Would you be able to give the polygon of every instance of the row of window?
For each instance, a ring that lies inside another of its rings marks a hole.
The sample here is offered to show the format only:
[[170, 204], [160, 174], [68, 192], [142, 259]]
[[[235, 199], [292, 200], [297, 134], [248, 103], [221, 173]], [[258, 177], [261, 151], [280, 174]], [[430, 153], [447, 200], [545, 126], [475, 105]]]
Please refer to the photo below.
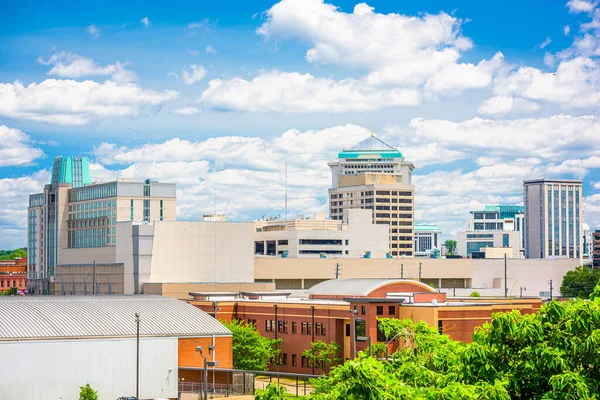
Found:
[[397, 218], [410, 219], [413, 217], [412, 214], [404, 214], [376, 213], [376, 218]]
[[[16, 280], [12, 280], [12, 287], [11, 285], [11, 281], [9, 280], [0, 280], [0, 288], [5, 288], [15, 287], [19, 288], [20, 287], [24, 287], [24, 280], [20, 279]], [[5, 283], [6, 281], [6, 285], [5, 287]]]
[[[278, 333], [288, 333], [288, 321], [284, 320], [278, 320], [276, 325], [275, 320], [265, 320], [265, 332], [275, 332], [276, 329]], [[315, 325], [315, 336], [326, 336], [327, 332], [326, 324], [318, 322]], [[301, 322], [301, 335], [312, 335], [312, 323], [308, 322]], [[291, 334], [298, 334], [298, 327], [296, 321], [291, 321]], [[249, 319], [248, 323], [256, 324], [256, 320]]]
[[103, 185], [97, 185], [69, 190], [69, 202], [73, 202], [91, 200], [103, 198], [116, 197], [117, 195], [117, 187], [115, 182], [111, 184]]
[[[405, 196], [412, 197], [412, 192], [406, 191], [365, 191], [360, 193], [360, 197], [368, 196], [372, 196], [376, 194], [378, 196]], [[330, 199], [340, 199], [344, 198], [344, 193], [334, 193], [330, 195]], [[352, 193], [347, 193], [347, 198], [354, 197]]]
[[44, 205], [44, 194], [42, 193], [43, 194], [30, 195], [29, 200], [29, 207], [40, 207]]
[[389, 210], [391, 209], [393, 211], [412, 211], [412, 207], [410, 206], [379, 206], [379, 205], [374, 209], [379, 210]]
[[112, 217], [116, 217], [116, 209], [108, 209], [104, 210], [96, 211], [82, 212], [78, 212], [69, 214], [69, 220], [75, 220], [86, 219], [97, 218]]
[[115, 199], [111, 200], [107, 200], [91, 202], [83, 203], [84, 204], [69, 205], [69, 212], [76, 211], [82, 211], [100, 209], [108, 208], [112, 208], [116, 207], [116, 200]]

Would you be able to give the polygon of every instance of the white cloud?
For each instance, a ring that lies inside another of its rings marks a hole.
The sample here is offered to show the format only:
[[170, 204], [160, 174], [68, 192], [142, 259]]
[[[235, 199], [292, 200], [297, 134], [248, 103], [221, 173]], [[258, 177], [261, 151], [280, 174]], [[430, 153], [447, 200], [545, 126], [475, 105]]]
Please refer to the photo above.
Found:
[[207, 45], [205, 50], [206, 54], [213, 54], [213, 55], [217, 53], [217, 52], [214, 47], [213, 47], [209, 45]]
[[94, 39], [97, 39], [100, 35], [100, 30], [96, 27], [95, 23], [90, 25], [86, 27], [86, 32], [91, 35]]
[[197, 22], [192, 22], [188, 24], [186, 29], [187, 33], [185, 34], [189, 37], [190, 36], [194, 36], [198, 31], [204, 34], [209, 33], [211, 30], [210, 21], [206, 18], [203, 19]]
[[175, 114], [189, 116], [198, 114], [200, 111], [198, 108], [194, 107], [184, 107], [174, 111]]
[[555, 73], [547, 73], [533, 67], [522, 67], [504, 76], [498, 76], [494, 81], [494, 92], [497, 96], [510, 97], [519, 97], [531, 100], [541, 101], [559, 104], [566, 108], [587, 107], [593, 107], [600, 104], [600, 66], [595, 59], [580, 56], [572, 59], [563, 61], [559, 64]]
[[0, 115], [9, 118], [32, 120], [67, 125], [84, 125], [96, 118], [133, 116], [137, 116], [143, 106], [156, 106], [176, 97], [178, 93], [170, 90], [161, 92], [142, 88], [134, 84], [109, 81], [99, 83], [89, 80], [83, 81], [47, 79], [39, 83], [32, 83], [27, 86], [18, 81], [11, 83], [0, 83]]
[[179, 75], [174, 71], [170, 71], [167, 75], [169, 77], [173, 76], [174, 77], [177, 79], [179, 79]]
[[31, 147], [31, 140], [29, 136], [18, 129], [10, 128], [4, 125], [0, 125], [0, 167], [8, 166], [25, 165], [29, 164], [33, 161], [44, 156], [44, 154], [39, 148]]
[[491, 115], [506, 114], [512, 112], [530, 112], [539, 110], [541, 107], [537, 103], [519, 98], [502, 96], [495, 96], [482, 102], [478, 109], [479, 114], [484, 114]]
[[146, 27], [148, 27], [150, 24], [150, 22], [148, 18], [149, 17], [145, 17], [140, 20], [140, 22]]
[[598, 3], [597, 1], [581, 0], [569, 0], [566, 5], [571, 13], [592, 12]]
[[93, 59], [85, 57], [66, 51], [62, 51], [53, 55], [46, 59], [42, 57], [38, 57], [37, 62], [44, 65], [53, 65], [48, 74], [64, 78], [78, 78], [90, 76], [112, 76], [112, 80], [127, 81], [131, 81], [138, 78], [135, 74], [125, 68], [127, 64], [118, 62], [102, 66], [96, 63]]
[[549, 45], [552, 41], [550, 37], [546, 37], [546, 38], [539, 46], [540, 49], [543, 49]]
[[306, 52], [306, 59], [312, 63], [331, 63], [366, 68], [374, 72], [370, 78], [373, 83], [405, 83], [424, 82], [429, 75], [447, 65], [456, 62], [463, 50], [469, 49], [472, 45], [470, 40], [461, 35], [460, 28], [462, 21], [443, 12], [435, 15], [427, 14], [417, 17], [394, 14], [383, 14], [375, 13], [373, 8], [364, 3], [357, 4], [352, 13], [341, 12], [336, 6], [326, 3], [322, 0], [282, 0], [274, 5], [266, 12], [267, 20], [257, 29], [257, 33], [269, 39], [288, 39], [297, 38], [309, 42], [313, 46]]
[[305, 112], [347, 112], [368, 111], [390, 106], [412, 106], [420, 103], [420, 97], [417, 91], [409, 89], [380, 89], [367, 85], [362, 80], [348, 79], [339, 81], [329, 78], [318, 78], [308, 74], [302, 74], [294, 72], [289, 73], [276, 71], [266, 72], [264, 71], [250, 81], [238, 77], [227, 80], [214, 79], [209, 82], [209, 86], [203, 93], [199, 101], [204, 105], [212, 108], [232, 110], [256, 111]]
[[504, 57], [502, 53], [498, 53], [490, 60], [483, 60], [476, 65], [467, 63], [451, 64], [444, 67], [428, 79], [425, 85], [426, 92], [433, 93], [448, 93], [457, 94], [466, 89], [482, 88], [486, 87], [491, 83], [494, 72], [503, 66]]
[[597, 182], [593, 182], [593, 186], [595, 189], [599, 189], [600, 191], [600, 181], [595, 181]]
[[187, 50], [187, 55], [193, 56], [197, 56], [201, 53], [198, 50], [194, 49], [190, 50]]
[[[182, 81], [187, 85], [191, 85], [201, 80], [206, 76], [207, 72], [203, 66], [199, 65], [191, 65], [183, 69], [181, 75]], [[188, 69], [186, 69], [189, 68], [189, 72]]]
[[570, 25], [565, 25], [563, 28], [563, 34], [566, 36], [568, 36], [570, 33], [571, 28]]
[[574, 117], [566, 115], [558, 115], [547, 118], [529, 118], [510, 120], [492, 120], [476, 118], [459, 122], [444, 120], [427, 120], [420, 118], [413, 119], [409, 124], [412, 129], [411, 140], [418, 143], [435, 142], [450, 148], [456, 148], [464, 150], [470, 149], [480, 151], [484, 149], [489, 157], [504, 154], [514, 158], [520, 154], [553, 159], [557, 156], [564, 156], [568, 154], [581, 154], [582, 148], [587, 151], [600, 150], [600, 142], [594, 138], [600, 137], [600, 122], [596, 116], [588, 116]]

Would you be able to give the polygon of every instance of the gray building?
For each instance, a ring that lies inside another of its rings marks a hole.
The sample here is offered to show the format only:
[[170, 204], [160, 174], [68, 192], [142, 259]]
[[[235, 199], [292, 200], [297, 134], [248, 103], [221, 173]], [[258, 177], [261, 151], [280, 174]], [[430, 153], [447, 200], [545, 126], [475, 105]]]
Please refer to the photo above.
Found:
[[583, 253], [582, 242], [583, 232], [582, 225], [583, 221], [582, 210], [582, 180], [542, 179], [524, 181], [525, 231], [525, 258], [582, 258]]

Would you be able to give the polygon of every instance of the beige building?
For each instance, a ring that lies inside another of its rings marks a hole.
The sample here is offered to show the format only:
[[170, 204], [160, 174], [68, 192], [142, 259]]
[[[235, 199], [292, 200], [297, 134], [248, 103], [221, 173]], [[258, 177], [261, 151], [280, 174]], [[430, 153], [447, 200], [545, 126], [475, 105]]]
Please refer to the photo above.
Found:
[[583, 254], [582, 241], [583, 233], [582, 180], [575, 180], [538, 179], [524, 181], [525, 225], [525, 258], [576, 258], [582, 260]]
[[83, 249], [72, 249], [62, 255], [62, 259], [67, 266], [77, 265], [89, 272], [93, 261], [109, 265], [122, 263], [123, 267], [124, 294], [141, 293], [144, 283], [245, 283], [254, 281], [253, 246], [253, 224], [236, 222], [205, 222], [155, 221], [151, 223], [141, 223], [128, 221], [116, 223], [116, 245], [112, 247]]
[[344, 150], [338, 154], [338, 161], [329, 163], [332, 173], [332, 186], [329, 190], [329, 206], [330, 218], [334, 220], [343, 220], [346, 210], [358, 208], [371, 210], [374, 224], [389, 225], [389, 252], [391, 256], [414, 256], [414, 187], [411, 181], [413, 164], [405, 160], [404, 156], [395, 148], [372, 135], [356, 145]]
[[[443, 259], [421, 258], [391, 259], [347, 259], [343, 260], [325, 259], [306, 260], [300, 259], [266, 258], [256, 258], [255, 263], [255, 282], [274, 282], [278, 289], [308, 289], [316, 284], [335, 277], [336, 263], [341, 263], [341, 279], [360, 278], [414, 279], [441, 288], [457, 289], [450, 293], [458, 295], [467, 295], [472, 291], [481, 289], [496, 295], [504, 295], [504, 259]], [[529, 296], [539, 296], [541, 291], [549, 291], [549, 281], [553, 280], [553, 296], [559, 296], [562, 279], [565, 273], [579, 265], [579, 259], [530, 260], [517, 258], [507, 260], [507, 283], [509, 296], [519, 296], [523, 287], [523, 294]]]
[[385, 258], [389, 250], [388, 246], [389, 226], [374, 224], [372, 220], [372, 214], [370, 210], [348, 209], [344, 216], [344, 220], [326, 220], [323, 213], [317, 213], [315, 219], [254, 221], [254, 255], [259, 256], [274, 256], [294, 258], [315, 258], [324, 257], [357, 258], [362, 257]]
[[[457, 251], [459, 256], [466, 257], [476, 257], [483, 258], [480, 253], [485, 253], [486, 257], [501, 258], [506, 254], [511, 258], [520, 258], [520, 233], [517, 231], [468, 231], [466, 232], [458, 232], [457, 239]], [[498, 257], [499, 253], [503, 256]]]
[[137, 221], [142, 222], [174, 220], [176, 216], [176, 185], [148, 180], [141, 182], [125, 179], [104, 183], [92, 183], [87, 157], [55, 157], [51, 183], [45, 186], [42, 193], [30, 195], [29, 199], [27, 232], [28, 236], [28, 278], [29, 286], [34, 287], [37, 293], [48, 293], [50, 280], [55, 276], [55, 267], [60, 264], [72, 264], [73, 253], [82, 251], [88, 256], [84, 262], [89, 264], [93, 261], [102, 262], [102, 258], [114, 253], [116, 242], [116, 224], [120, 221]]

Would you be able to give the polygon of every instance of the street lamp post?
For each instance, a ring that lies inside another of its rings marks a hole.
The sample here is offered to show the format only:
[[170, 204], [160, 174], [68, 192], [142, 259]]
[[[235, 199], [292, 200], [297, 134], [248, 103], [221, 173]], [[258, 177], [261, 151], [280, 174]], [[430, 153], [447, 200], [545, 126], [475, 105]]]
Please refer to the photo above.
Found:
[[[214, 367], [218, 365], [218, 361], [207, 361], [207, 359], [213, 352], [215, 348], [213, 345], [208, 345], [208, 354], [203, 356], [203, 346], [197, 346], [195, 351], [198, 351], [200, 355], [203, 359], [204, 382], [203, 389], [203, 399], [208, 400], [208, 366]], [[214, 370], [213, 375], [214, 377]]]
[[357, 354], [356, 343], [356, 332], [355, 319], [354, 317], [358, 314], [358, 310], [354, 309], [351, 309], [350, 312], [352, 316], [351, 319], [352, 334], [353, 350], [353, 358], [356, 358]]
[[139, 313], [135, 313], [136, 327], [136, 400], [139, 400], [139, 342], [140, 322], [140, 317]]
[[523, 291], [526, 291], [526, 287], [522, 286], [520, 288], [520, 296], [522, 299], [523, 295]]

